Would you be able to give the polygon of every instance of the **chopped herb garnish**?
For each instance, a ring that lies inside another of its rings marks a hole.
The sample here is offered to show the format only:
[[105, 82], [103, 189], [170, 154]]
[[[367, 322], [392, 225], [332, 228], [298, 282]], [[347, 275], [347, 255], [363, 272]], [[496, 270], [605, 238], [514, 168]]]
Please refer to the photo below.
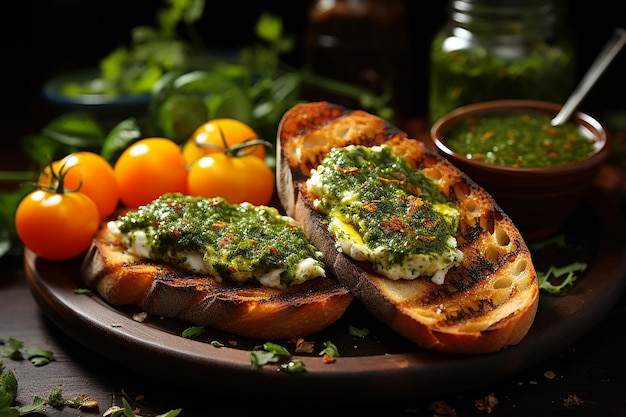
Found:
[[3, 357], [17, 360], [18, 359], [23, 359], [22, 355], [20, 351], [24, 346], [23, 342], [19, 340], [9, 337], [7, 340], [1, 339], [2, 344], [9, 344], [6, 346], [4, 346], [0, 352], [0, 356]]
[[350, 325], [348, 330], [350, 335], [353, 336], [364, 338], [365, 337], [369, 334], [369, 328], [367, 328], [359, 329], [351, 325]]
[[182, 333], [182, 337], [187, 338], [193, 339], [199, 336], [204, 333], [205, 333], [206, 329], [204, 327], [200, 326], [191, 326], [193, 327], [186, 328]]
[[50, 351], [38, 348], [27, 349], [26, 355], [27, 353], [27, 359], [31, 361], [35, 366], [41, 366], [45, 365], [54, 360], [53, 353]]
[[[574, 283], [578, 277], [577, 273], [582, 272], [587, 268], [587, 264], [579, 262], [576, 262], [565, 266], [559, 267], [551, 266], [547, 272], [537, 272], [539, 288], [544, 291], [551, 294], [559, 294], [564, 288], [573, 286]], [[561, 283], [557, 285], [555, 285], [550, 282], [550, 277], [559, 278], [565, 276]]]
[[[284, 347], [274, 343], [267, 342], [261, 347], [257, 347], [252, 351], [251, 351], [249, 356], [252, 364], [252, 369], [255, 370], [267, 364], [279, 362], [282, 360], [287, 360], [291, 359], [291, 353]], [[288, 363], [282, 364], [280, 369], [292, 373], [297, 373], [302, 371], [304, 367], [304, 363], [300, 363], [303, 361], [291, 361]]]
[[288, 363], [282, 364], [281, 365], [281, 370], [283, 370], [291, 374], [295, 374], [303, 372], [306, 370], [304, 362], [300, 360], [295, 360], [297, 361], [289, 361]]
[[319, 354], [320, 356], [324, 355], [328, 355], [330, 357], [335, 358], [340, 356], [339, 353], [338, 348], [332, 342], [328, 341], [327, 341], [323, 343], [325, 347]]

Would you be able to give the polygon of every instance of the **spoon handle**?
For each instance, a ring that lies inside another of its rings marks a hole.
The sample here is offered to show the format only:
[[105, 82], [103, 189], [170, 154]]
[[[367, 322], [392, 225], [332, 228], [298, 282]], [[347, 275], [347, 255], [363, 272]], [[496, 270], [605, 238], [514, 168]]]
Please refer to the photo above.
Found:
[[581, 81], [565, 103], [557, 115], [550, 121], [553, 126], [562, 124], [567, 121], [576, 108], [586, 95], [597, 80], [617, 54], [626, 42], [626, 30], [622, 28], [617, 28], [612, 36], [606, 44]]

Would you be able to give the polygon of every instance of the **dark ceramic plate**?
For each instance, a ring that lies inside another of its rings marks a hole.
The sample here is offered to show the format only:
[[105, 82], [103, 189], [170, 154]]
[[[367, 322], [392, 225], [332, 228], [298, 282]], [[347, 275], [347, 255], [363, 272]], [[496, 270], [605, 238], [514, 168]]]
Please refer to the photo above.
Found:
[[[446, 395], [502, 380], [536, 364], [563, 350], [600, 322], [620, 297], [626, 282], [625, 225], [617, 204], [608, 193], [596, 189], [593, 196], [583, 204], [563, 231], [568, 249], [542, 249], [534, 252], [536, 268], [543, 272], [552, 264], [561, 265], [577, 261], [587, 263], [589, 267], [565, 295], [555, 296], [542, 293], [536, 319], [526, 338], [519, 344], [495, 353], [475, 356], [456, 356], [426, 351], [406, 341], [378, 322], [355, 300], [343, 318], [315, 337], [309, 339], [316, 343], [312, 354], [294, 354], [306, 364], [306, 372], [295, 375], [279, 372], [276, 363], [255, 370], [251, 368], [249, 351], [264, 341], [246, 339], [209, 330], [197, 339], [182, 338], [181, 334], [189, 325], [179, 321], [150, 316], [143, 322], [133, 321], [134, 308], [112, 308], [99, 297], [76, 294], [74, 290], [82, 287], [78, 271], [80, 259], [64, 262], [51, 262], [39, 259], [27, 250], [24, 260], [30, 287], [35, 298], [46, 315], [67, 334], [90, 349], [146, 376], [222, 396], [245, 394], [247, 401], [262, 401], [279, 395], [281, 404], [290, 401], [319, 401], [342, 391], [342, 402], [359, 404], [393, 402]], [[340, 356], [335, 363], [325, 364], [319, 354], [325, 341], [331, 341], [338, 347]], [[350, 325], [360, 328], [370, 328], [370, 334], [363, 338], [350, 336], [347, 329]], [[275, 341], [293, 351], [294, 345], [286, 341]], [[213, 347], [211, 340], [223, 343], [224, 347]], [[346, 392], [359, 394], [350, 397]]]

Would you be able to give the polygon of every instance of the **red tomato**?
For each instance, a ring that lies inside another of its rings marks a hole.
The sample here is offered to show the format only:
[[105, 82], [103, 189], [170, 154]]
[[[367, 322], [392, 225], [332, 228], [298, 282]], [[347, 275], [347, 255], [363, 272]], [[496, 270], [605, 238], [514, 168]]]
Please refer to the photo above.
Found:
[[[242, 143], [259, 139], [255, 131], [250, 127], [244, 123], [238, 120], [229, 118], [220, 118], [208, 121], [196, 129], [192, 135], [183, 146], [183, 155], [188, 164], [192, 163], [203, 156], [213, 153], [220, 152]], [[265, 147], [262, 143], [251, 147], [244, 147], [241, 151], [244, 153], [250, 152], [261, 159], [265, 159]]]
[[[70, 154], [58, 161], [53, 162], [52, 167], [53, 172], [57, 173], [63, 170], [63, 185], [65, 190], [77, 190], [91, 198], [98, 208], [99, 214], [101, 219], [108, 217], [116, 210], [119, 202], [119, 191], [113, 168], [106, 159], [96, 153], [84, 151]], [[50, 173], [50, 167], [46, 167], [39, 179], [39, 184], [46, 187], [57, 187], [57, 180]]]
[[24, 246], [42, 258], [50, 260], [63, 260], [72, 258], [79, 255], [88, 249], [92, 241], [93, 236], [100, 223], [100, 219], [97, 206], [88, 196], [80, 192], [60, 193], [39, 189], [26, 196], [17, 207], [15, 218], [16, 230]]
[[223, 153], [212, 153], [196, 161], [190, 168], [188, 180], [188, 191], [190, 195], [209, 197], [221, 196], [232, 204], [240, 203], [246, 201], [256, 205], [268, 205], [274, 193], [274, 174], [267, 164], [261, 159], [252, 155], [237, 157], [232, 157]]
[[163, 194], [170, 192], [187, 193], [187, 173], [186, 164], [179, 147], [174, 141], [165, 138], [153, 137], [143, 139], [128, 147], [120, 156], [114, 166], [114, 173], [118, 184], [121, 202], [129, 208], [135, 208], [147, 204]]

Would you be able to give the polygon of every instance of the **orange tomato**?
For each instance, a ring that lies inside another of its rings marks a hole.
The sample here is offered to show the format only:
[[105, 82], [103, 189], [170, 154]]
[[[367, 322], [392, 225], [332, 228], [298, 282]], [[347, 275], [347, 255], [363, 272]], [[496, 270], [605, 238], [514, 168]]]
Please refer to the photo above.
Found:
[[114, 165], [113, 170], [118, 183], [121, 203], [130, 208], [135, 208], [147, 204], [165, 193], [172, 192], [187, 193], [187, 176], [186, 162], [182, 155], [180, 147], [172, 140], [158, 137], [152, 137], [140, 140], [129, 147], [122, 153]]
[[197, 160], [190, 168], [188, 179], [188, 194], [195, 196], [214, 197], [221, 196], [233, 205], [246, 201], [256, 205], [267, 205], [273, 196], [275, 184], [273, 171], [263, 160], [253, 155], [235, 157], [220, 153], [213, 153]]
[[53, 172], [58, 173], [63, 169], [63, 188], [68, 191], [77, 190], [91, 198], [98, 208], [100, 219], [104, 219], [112, 214], [119, 205], [119, 191], [113, 168], [108, 161], [98, 154], [91, 152], [83, 151], [70, 154], [60, 160], [54, 162], [43, 170], [39, 180], [40, 186], [56, 188], [58, 181], [51, 173], [50, 168], [52, 167]]
[[97, 206], [88, 196], [80, 192], [58, 193], [42, 189], [38, 189], [30, 193], [21, 201], [16, 210], [15, 219], [15, 224], [18, 235], [25, 247], [31, 250], [39, 257], [50, 260], [65, 260], [78, 256], [88, 249], [92, 241], [93, 236], [101, 222]]
[[[185, 143], [182, 151], [186, 161], [190, 164], [202, 157], [209, 154], [217, 152], [223, 152], [234, 145], [237, 145], [247, 141], [259, 139], [257, 133], [248, 125], [238, 120], [229, 118], [220, 118], [208, 121], [197, 128], [191, 136]], [[254, 147], [244, 147], [242, 150], [243, 153], [249, 152], [261, 159], [265, 159], [265, 146], [261, 144]]]

